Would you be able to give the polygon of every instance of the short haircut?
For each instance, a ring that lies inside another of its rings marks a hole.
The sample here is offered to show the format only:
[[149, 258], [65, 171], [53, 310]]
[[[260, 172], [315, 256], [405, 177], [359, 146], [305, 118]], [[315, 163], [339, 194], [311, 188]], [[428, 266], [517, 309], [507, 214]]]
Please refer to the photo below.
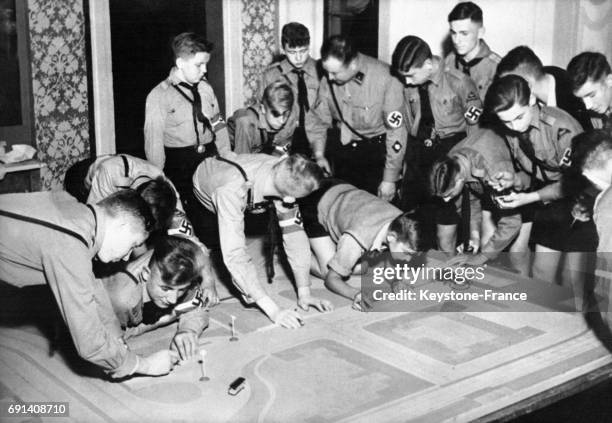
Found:
[[458, 20], [469, 19], [474, 22], [479, 24], [483, 24], [483, 13], [480, 7], [474, 3], [469, 1], [459, 3], [452, 9], [448, 16], [448, 22], [450, 22]]
[[603, 54], [594, 52], [583, 52], [572, 59], [568, 65], [567, 69], [572, 85], [573, 91], [576, 91], [586, 83], [589, 78], [593, 81], [598, 81], [612, 72], [610, 65], [606, 58]]
[[415, 212], [406, 212], [395, 218], [390, 224], [388, 231], [391, 231], [395, 233], [399, 242], [407, 243], [414, 251], [423, 251], [423, 246], [422, 225]]
[[492, 113], [496, 113], [508, 110], [516, 104], [523, 106], [528, 105], [531, 92], [527, 81], [521, 77], [516, 75], [507, 75], [495, 80], [488, 89], [485, 99], [485, 109]]
[[305, 26], [300, 23], [295, 22], [291, 22], [284, 25], [282, 29], [281, 36], [281, 44], [283, 48], [292, 48], [308, 46], [310, 43], [310, 37], [309, 30]]
[[392, 55], [392, 69], [396, 72], [408, 72], [413, 68], [418, 68], [422, 67], [425, 61], [432, 58], [432, 53], [430, 48], [426, 42], [420, 38], [415, 36], [406, 36], [399, 41]]
[[96, 204], [105, 211], [110, 217], [127, 217], [142, 228], [143, 231], [150, 232], [154, 229], [155, 221], [149, 206], [136, 190], [128, 189], [115, 192]]
[[434, 163], [430, 172], [429, 179], [429, 189], [433, 197], [443, 197], [448, 191], [454, 187], [457, 178], [460, 173], [460, 166], [456, 159], [450, 157], [446, 157]]
[[213, 49], [213, 44], [201, 36], [192, 32], [184, 32], [174, 37], [171, 45], [175, 60], [179, 58], [188, 58], [200, 52], [210, 53]]
[[575, 170], [580, 171], [587, 169], [596, 169], [603, 168], [608, 160], [612, 160], [612, 136], [603, 130], [595, 129], [581, 133], [575, 136], [572, 140], [572, 166]]
[[267, 86], [264, 90], [262, 98], [262, 102], [273, 114], [277, 114], [279, 115], [284, 112], [292, 109], [294, 101], [294, 95], [289, 85], [282, 81], [275, 81]]
[[158, 176], [157, 178], [144, 182], [136, 189], [149, 206], [156, 223], [155, 230], [165, 232], [169, 227], [171, 218], [176, 209], [177, 201], [176, 194], [170, 182], [163, 176]]
[[286, 195], [292, 196], [296, 198], [302, 198], [309, 194], [318, 188], [323, 178], [323, 171], [317, 164], [300, 154], [292, 154], [274, 165], [274, 182], [276, 187]]
[[334, 35], [325, 40], [321, 48], [321, 60], [326, 61], [329, 57], [333, 57], [341, 61], [346, 66], [357, 57], [358, 52], [354, 44], [350, 38], [343, 35]]
[[501, 75], [511, 73], [517, 70], [528, 74], [537, 79], [542, 77], [544, 75], [543, 64], [533, 50], [526, 46], [519, 46], [509, 51], [501, 60], [497, 67], [497, 75]]
[[192, 241], [180, 236], [162, 236], [157, 239], [153, 246], [153, 253], [149, 262], [149, 268], [156, 266], [159, 270], [161, 278], [163, 283], [172, 286], [178, 286], [186, 284], [193, 286], [201, 282], [201, 271], [208, 259], [199, 246]]

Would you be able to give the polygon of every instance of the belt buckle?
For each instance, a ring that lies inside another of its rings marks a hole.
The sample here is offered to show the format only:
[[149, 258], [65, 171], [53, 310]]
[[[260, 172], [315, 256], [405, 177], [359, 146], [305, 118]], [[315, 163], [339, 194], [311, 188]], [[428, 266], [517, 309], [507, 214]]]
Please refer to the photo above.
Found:
[[432, 139], [429, 138], [425, 140], [424, 139], [423, 143], [426, 148], [429, 148], [433, 146], [433, 142]]
[[196, 151], [198, 154], [202, 154], [206, 151], [206, 147], [205, 144], [198, 144], [196, 147]]

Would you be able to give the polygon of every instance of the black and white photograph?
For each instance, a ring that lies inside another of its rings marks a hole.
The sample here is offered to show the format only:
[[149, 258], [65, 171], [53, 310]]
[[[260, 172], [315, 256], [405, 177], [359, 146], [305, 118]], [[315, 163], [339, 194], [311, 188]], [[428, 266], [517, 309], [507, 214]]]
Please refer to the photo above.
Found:
[[218, 423], [225, 422], [612, 423], [612, 0], [0, 0], [0, 422]]

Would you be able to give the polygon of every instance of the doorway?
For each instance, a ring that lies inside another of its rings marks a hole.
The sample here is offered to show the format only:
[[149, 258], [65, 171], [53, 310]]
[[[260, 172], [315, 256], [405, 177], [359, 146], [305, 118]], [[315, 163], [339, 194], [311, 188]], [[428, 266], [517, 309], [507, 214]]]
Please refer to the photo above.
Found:
[[341, 34], [347, 36], [353, 40], [358, 51], [369, 56], [378, 58], [379, 0], [325, 0], [325, 18], [324, 37], [326, 40], [329, 36]]
[[[113, 83], [116, 152], [128, 154], [144, 158], [144, 138], [143, 133], [146, 97], [153, 88], [168, 76], [170, 70], [174, 63], [170, 45], [173, 37], [182, 32], [191, 31], [206, 35], [206, 26], [207, 11], [205, 6], [217, 3], [198, 0], [109, 0], [110, 9]], [[217, 51], [221, 47], [213, 40]], [[213, 86], [218, 95], [220, 89]]]

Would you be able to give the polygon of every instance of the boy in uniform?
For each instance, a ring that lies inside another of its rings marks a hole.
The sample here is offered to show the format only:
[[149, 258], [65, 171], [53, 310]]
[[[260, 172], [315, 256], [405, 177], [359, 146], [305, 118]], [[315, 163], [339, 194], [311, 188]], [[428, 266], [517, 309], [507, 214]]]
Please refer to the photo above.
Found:
[[[433, 163], [437, 160], [445, 157], [448, 151], [476, 127], [482, 112], [482, 104], [474, 83], [464, 74], [452, 68], [446, 68], [440, 58], [434, 56], [426, 42], [415, 36], [408, 36], [400, 40], [392, 55], [392, 67], [395, 73], [404, 83], [405, 113], [409, 136], [406, 157], [406, 168], [401, 190], [401, 209], [412, 210], [421, 205], [432, 203], [426, 181]], [[457, 222], [455, 210], [442, 204], [435, 204], [438, 239], [448, 239], [445, 233], [454, 233]], [[454, 252], [455, 245], [438, 245], [441, 250], [450, 253]]]
[[511, 74], [520, 76], [528, 82], [532, 93], [538, 102], [549, 107], [557, 107], [569, 113], [586, 129], [590, 129], [592, 126], [582, 101], [573, 95], [571, 81], [565, 70], [555, 66], [544, 66], [533, 50], [526, 46], [519, 46], [509, 51], [502, 59], [497, 68], [497, 75], [502, 76]]
[[[315, 116], [307, 125], [307, 131], [317, 164], [327, 171], [331, 171], [327, 157], [332, 160], [335, 176], [390, 202], [396, 194], [396, 183], [402, 170], [406, 139], [406, 130], [402, 113], [403, 103], [400, 83], [391, 75], [387, 64], [358, 52], [350, 39], [341, 35], [335, 35], [326, 40], [321, 48], [322, 65], [327, 76], [322, 80], [315, 106]], [[340, 136], [327, 146], [327, 133], [335, 121], [340, 127]]]
[[354, 308], [360, 310], [365, 309], [360, 290], [352, 287], [346, 283], [364, 254], [369, 251], [388, 248], [389, 252], [413, 255], [420, 249], [420, 231], [418, 223], [412, 214], [403, 214], [401, 210], [372, 194], [336, 179], [328, 179], [323, 181], [321, 188], [299, 202], [304, 221], [304, 225], [314, 254], [312, 268], [314, 273], [324, 279], [327, 289], [353, 301]]
[[484, 34], [483, 15], [481, 8], [472, 2], [461, 2], [456, 5], [447, 17], [450, 27], [451, 38], [454, 50], [444, 59], [445, 66], [459, 70], [469, 76], [476, 85], [480, 98], [484, 99], [486, 93], [495, 76], [497, 66], [500, 60], [500, 56], [493, 52], [482, 38]]
[[233, 155], [224, 158], [217, 157], [204, 160], [199, 166], [193, 177], [194, 193], [204, 208], [203, 212], [217, 219], [221, 252], [234, 283], [247, 303], [256, 303], [273, 322], [288, 328], [300, 328], [300, 315], [292, 309], [281, 310], [267, 293], [258, 279], [256, 269], [247, 251], [244, 229], [245, 213], [260, 213], [267, 210], [276, 214], [282, 234], [284, 248], [298, 288], [298, 303], [304, 310], [312, 306], [322, 311], [331, 309], [331, 303], [311, 296], [309, 275], [310, 253], [297, 208], [289, 206], [297, 199], [307, 195], [318, 187], [323, 172], [316, 164], [299, 155], [286, 156], [279, 158], [262, 154]]
[[306, 131], [306, 120], [311, 119], [316, 98], [322, 75], [321, 67], [310, 55], [310, 35], [308, 29], [302, 24], [295, 22], [290, 22], [283, 26], [281, 34], [281, 45], [285, 58], [279, 62], [271, 64], [265, 71], [263, 75], [262, 90], [273, 82], [280, 81], [288, 84], [291, 88], [295, 101], [287, 123], [276, 136], [277, 144], [287, 144], [291, 147], [290, 152], [311, 155], [310, 145]]
[[586, 52], [580, 54], [572, 59], [568, 65], [568, 71], [572, 84], [574, 95], [583, 100], [586, 108], [594, 115], [591, 121], [594, 128], [603, 129], [612, 135], [612, 71], [609, 62], [603, 54], [592, 52]]
[[262, 153], [280, 156], [287, 153], [291, 146], [291, 140], [286, 137], [279, 137], [281, 131], [285, 128], [291, 117], [294, 101], [294, 95], [289, 85], [282, 81], [276, 81], [267, 86], [264, 90], [260, 104], [237, 110], [228, 123], [231, 143], [234, 147], [234, 152], [238, 154]]
[[109, 298], [100, 281], [95, 278], [92, 269], [92, 260], [95, 256], [100, 261], [106, 263], [128, 258], [132, 250], [146, 240], [153, 225], [153, 218], [149, 207], [135, 191], [127, 190], [113, 194], [96, 205], [85, 206], [65, 192], [47, 192], [24, 194], [7, 194], [0, 197], [0, 280], [18, 287], [48, 284], [56, 300], [60, 312], [67, 325], [79, 356], [95, 364], [115, 378], [122, 378], [136, 373], [148, 375], [168, 374], [179, 355], [164, 349], [146, 357], [140, 357], [128, 349], [119, 331], [113, 331], [115, 317]]
[[125, 330], [126, 338], [140, 334], [174, 322], [178, 321], [177, 331], [171, 342], [171, 349], [177, 352], [182, 360], [188, 360], [198, 352], [198, 337], [208, 325], [208, 304], [201, 294], [200, 283], [202, 270], [209, 258], [193, 242], [180, 236], [162, 236], [157, 239], [153, 248], [144, 255], [129, 263], [126, 269], [103, 279], [104, 286], [108, 293], [121, 329]]
[[[185, 213], [182, 202], [177, 190], [158, 167], [145, 160], [125, 154], [100, 156], [93, 161], [89, 160], [77, 163], [68, 170], [65, 181], [67, 190], [81, 201], [90, 204], [94, 204], [111, 194], [120, 190], [129, 188], [138, 191], [152, 209], [154, 216], [158, 222], [158, 229], [170, 235], [181, 235], [187, 237], [201, 248], [204, 254], [208, 257], [208, 250], [197, 238], [190, 220]], [[202, 288], [204, 297], [211, 306], [219, 303], [211, 268], [208, 264], [202, 267]], [[146, 251], [146, 246], [135, 252], [135, 256], [139, 256]], [[166, 225], [160, 224], [160, 221], [169, 223]]]
[[[455, 201], [458, 210], [461, 214], [462, 228], [462, 253], [449, 261], [448, 265], [464, 264], [477, 266], [497, 257], [514, 239], [519, 232], [521, 225], [521, 214], [513, 210], [503, 213], [496, 212], [499, 217], [494, 233], [485, 239], [480, 233], [483, 208], [488, 207], [491, 212], [495, 212], [496, 204], [495, 198], [504, 190], [521, 185], [520, 175], [515, 174], [511, 155], [503, 140], [496, 133], [489, 129], [478, 129], [450, 150], [446, 158], [435, 163], [432, 169], [430, 186], [433, 194], [447, 202]], [[467, 253], [469, 246], [474, 249], [473, 254]], [[444, 240], [442, 244], [449, 243]]]
[[212, 88], [205, 77], [213, 46], [205, 39], [193, 33], [183, 33], [176, 36], [172, 43], [176, 67], [171, 70], [170, 76], [155, 87], [149, 94], [146, 101], [144, 134], [145, 142], [145, 153], [147, 160], [164, 171], [165, 175], [173, 182], [184, 202], [189, 203], [192, 198], [191, 177], [200, 161], [218, 153], [223, 155], [230, 150], [229, 140], [225, 123], [219, 109], [218, 102]]
[[[571, 229], [571, 205], [568, 201], [558, 202], [563, 196], [561, 184], [562, 169], [571, 165], [571, 139], [583, 131], [576, 120], [563, 110], [539, 105], [530, 91], [527, 81], [517, 75], [508, 75], [495, 81], [489, 90], [486, 101], [488, 111], [495, 114], [507, 129], [504, 136], [518, 169], [528, 174], [532, 180], [531, 189], [526, 192], [516, 192], [500, 197], [500, 207], [512, 209], [531, 204], [540, 203], [534, 216], [530, 218], [529, 213], [523, 213], [524, 226], [521, 231], [530, 232], [532, 220], [534, 228], [532, 238], [537, 247], [533, 268], [534, 277], [548, 281], [553, 281], [561, 256], [560, 251], [571, 251], [576, 247], [565, 244]], [[516, 246], [516, 252], [528, 252], [527, 242], [529, 237], [519, 237], [525, 244]]]

